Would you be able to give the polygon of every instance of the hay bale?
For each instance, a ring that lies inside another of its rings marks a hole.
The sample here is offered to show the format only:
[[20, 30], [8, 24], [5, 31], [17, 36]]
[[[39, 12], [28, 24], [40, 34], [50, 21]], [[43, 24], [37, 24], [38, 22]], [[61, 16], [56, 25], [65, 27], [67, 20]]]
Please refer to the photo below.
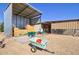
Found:
[[18, 36], [23, 35], [27, 33], [27, 30], [25, 29], [14, 28], [14, 36]]
[[28, 25], [25, 27], [27, 30], [27, 32], [36, 32], [34, 28], [34, 26]]

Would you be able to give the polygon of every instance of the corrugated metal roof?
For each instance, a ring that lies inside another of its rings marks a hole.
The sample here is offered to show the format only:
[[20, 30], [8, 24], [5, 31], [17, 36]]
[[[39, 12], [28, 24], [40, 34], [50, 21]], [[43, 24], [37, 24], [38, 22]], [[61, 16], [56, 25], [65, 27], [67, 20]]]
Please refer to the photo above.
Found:
[[40, 12], [28, 4], [24, 3], [13, 3], [12, 7], [13, 11], [13, 14], [18, 15], [19, 15], [23, 16], [27, 18], [31, 18], [41, 15], [41, 12]]
[[44, 23], [54, 23], [65, 22], [70, 22], [79, 21], [79, 19], [71, 19], [69, 20], [63, 20], [55, 21], [51, 21], [41, 22]]

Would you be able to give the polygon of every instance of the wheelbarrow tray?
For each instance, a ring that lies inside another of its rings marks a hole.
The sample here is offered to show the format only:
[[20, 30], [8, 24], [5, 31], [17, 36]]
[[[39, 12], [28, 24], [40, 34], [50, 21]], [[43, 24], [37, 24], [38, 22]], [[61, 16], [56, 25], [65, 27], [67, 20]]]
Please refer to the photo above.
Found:
[[[42, 49], [46, 49], [47, 43], [48, 42], [46, 38], [43, 38], [33, 37], [30, 39], [30, 43], [34, 46], [38, 47]], [[38, 43], [37, 40], [40, 39], [43, 41], [40, 43]]]

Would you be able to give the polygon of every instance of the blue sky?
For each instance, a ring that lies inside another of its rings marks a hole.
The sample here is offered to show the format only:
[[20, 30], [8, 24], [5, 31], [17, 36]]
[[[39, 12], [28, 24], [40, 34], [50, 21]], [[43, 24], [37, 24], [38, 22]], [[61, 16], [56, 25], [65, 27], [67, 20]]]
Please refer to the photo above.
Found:
[[4, 14], [3, 14], [8, 4], [4, 3], [6, 4], [0, 3], [0, 21], [1, 23], [4, 19]]
[[[79, 19], [79, 4], [77, 3], [73, 3], [75, 4], [71, 3], [70, 4], [66, 3], [62, 3], [64, 4], [58, 3], [47, 3], [49, 4], [41, 3], [30, 3], [31, 5], [42, 12], [42, 21], [52, 21], [65, 20], [75, 19]], [[0, 21], [3, 21], [3, 12], [7, 6], [7, 4], [1, 4], [0, 2]]]
[[79, 4], [66, 4], [68, 3], [64, 4], [65, 3], [61, 4], [56, 3], [58, 4], [54, 3], [51, 3], [53, 4], [30, 4], [41, 11], [43, 15], [42, 16], [42, 20], [45, 21], [51, 21], [55, 20], [55, 21], [59, 20], [63, 20], [74, 19], [79, 19]]

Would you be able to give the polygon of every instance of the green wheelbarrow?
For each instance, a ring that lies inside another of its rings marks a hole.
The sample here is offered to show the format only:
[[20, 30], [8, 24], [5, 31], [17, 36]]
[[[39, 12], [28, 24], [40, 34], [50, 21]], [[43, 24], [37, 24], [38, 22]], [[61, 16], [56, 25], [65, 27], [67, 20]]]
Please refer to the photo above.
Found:
[[33, 37], [29, 39], [30, 41], [29, 45], [31, 46], [31, 50], [34, 54], [37, 50], [37, 49], [41, 50], [45, 50], [48, 42], [46, 38], [43, 38]]

